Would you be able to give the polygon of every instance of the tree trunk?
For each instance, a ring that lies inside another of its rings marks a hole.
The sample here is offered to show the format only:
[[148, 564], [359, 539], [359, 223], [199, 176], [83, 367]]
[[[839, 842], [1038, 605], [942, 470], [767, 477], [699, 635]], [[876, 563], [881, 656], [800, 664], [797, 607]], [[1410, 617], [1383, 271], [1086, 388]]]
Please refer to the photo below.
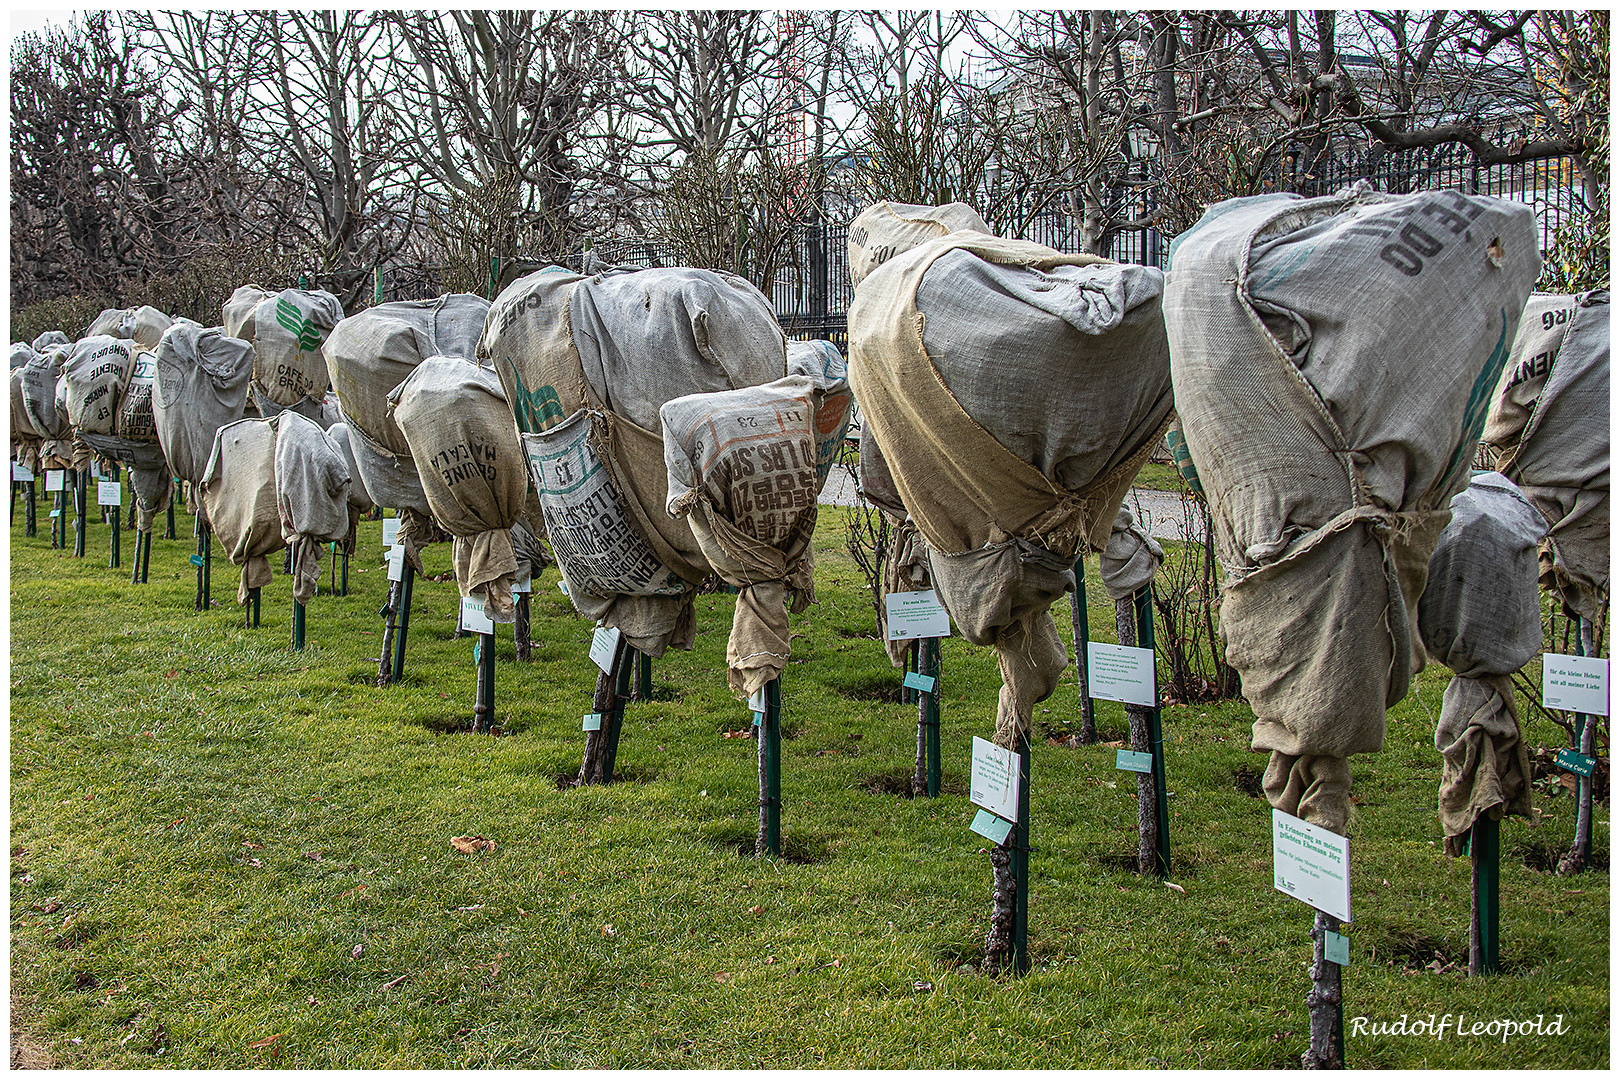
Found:
[[1305, 1069], [1342, 1069], [1344, 1065], [1342, 1055], [1341, 970], [1339, 965], [1325, 959], [1325, 933], [1339, 931], [1339, 919], [1317, 910], [1312, 932], [1314, 961], [1311, 971], [1313, 986], [1306, 998], [1310, 1017], [1310, 1045], [1301, 1060]]

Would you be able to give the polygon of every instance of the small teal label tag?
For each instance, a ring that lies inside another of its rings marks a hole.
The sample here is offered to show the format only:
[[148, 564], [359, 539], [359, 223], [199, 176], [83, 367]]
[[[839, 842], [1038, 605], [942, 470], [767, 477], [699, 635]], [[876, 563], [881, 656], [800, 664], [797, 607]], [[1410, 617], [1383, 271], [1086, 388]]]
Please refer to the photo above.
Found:
[[476, 666], [481, 662], [482, 654], [481, 643], [475, 639], [473, 646], [473, 658]]
[[757, 711], [753, 715], [753, 726], [757, 727], [762, 725], [765, 713]]
[[202, 556], [193, 553], [190, 557], [190, 562], [193, 566], [200, 567], [203, 565], [203, 560]]
[[1152, 771], [1153, 759], [1152, 754], [1121, 749], [1116, 754], [1116, 769], [1141, 773], [1148, 773]]
[[1595, 764], [1595, 759], [1568, 749], [1561, 749], [1556, 758], [1557, 766], [1585, 777], [1591, 777]]
[[1342, 967], [1350, 964], [1350, 939], [1346, 936], [1341, 935], [1331, 931], [1324, 931], [1324, 958]]
[[1005, 820], [985, 810], [980, 809], [970, 826], [972, 830], [997, 844], [1004, 842], [1012, 827], [1012, 823]]
[[600, 731], [602, 722], [602, 715], [599, 713], [592, 713], [583, 715], [583, 730], [588, 732], [591, 731]]
[[48, 516], [51, 518], [58, 518], [61, 514], [61, 509], [54, 509], [50, 511]]
[[918, 690], [927, 693], [932, 693], [937, 681], [934, 677], [922, 675], [916, 672], [907, 672], [903, 681], [904, 687]]

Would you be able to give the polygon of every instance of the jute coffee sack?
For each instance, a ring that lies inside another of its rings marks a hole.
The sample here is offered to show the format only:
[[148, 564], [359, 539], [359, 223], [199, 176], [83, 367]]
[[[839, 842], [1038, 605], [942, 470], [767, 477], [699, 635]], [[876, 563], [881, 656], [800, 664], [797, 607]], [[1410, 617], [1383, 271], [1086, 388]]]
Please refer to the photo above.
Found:
[[[222, 327], [200, 329], [187, 323], [170, 327], [156, 347], [156, 386], [152, 401], [156, 436], [175, 478], [195, 485], [200, 484], [210, 462], [217, 430], [242, 418], [251, 374], [252, 344], [225, 334]], [[201, 502], [202, 511], [206, 516], [206, 501]]]
[[247, 603], [250, 590], [270, 584], [271, 568], [267, 556], [285, 549], [276, 492], [276, 449], [278, 418], [237, 420], [219, 428], [199, 488], [204, 514], [232, 564], [241, 567], [238, 604]]
[[281, 542], [294, 548], [293, 599], [303, 605], [314, 597], [323, 568], [323, 544], [341, 542], [350, 547], [358, 516], [347, 495], [352, 482], [341, 450], [314, 421], [289, 410], [266, 422], [275, 426], [274, 481]]
[[862, 497], [877, 508], [888, 521], [892, 531], [881, 572], [880, 591], [877, 602], [879, 632], [892, 665], [904, 669], [908, 664], [913, 641], [909, 639], [890, 640], [888, 636], [886, 595], [892, 592], [911, 592], [932, 589], [932, 584], [926, 543], [907, 513], [887, 464], [872, 434], [870, 425], [863, 425], [860, 437], [859, 484]]
[[[65, 404], [65, 388], [61, 379], [61, 367], [72, 350], [60, 347], [37, 355], [13, 374], [14, 402], [16, 393], [21, 395], [22, 420], [17, 420], [14, 412], [13, 433], [23, 430], [32, 432], [29, 450], [42, 468], [62, 468], [72, 456], [72, 427], [68, 419]], [[59, 403], [58, 390], [60, 384], [64, 397]]]
[[1074, 584], [1072, 565], [1082, 546], [1103, 549], [1123, 495], [1172, 416], [1168, 359], [1159, 312], [1160, 276], [1156, 270], [1112, 263], [1089, 255], [1066, 255], [1037, 244], [961, 232], [893, 257], [859, 285], [850, 309], [850, 377], [864, 420], [886, 463], [902, 504], [926, 542], [933, 585], [967, 641], [996, 646], [1004, 682], [997, 717], [997, 742], [1011, 748], [1028, 728], [1033, 705], [1051, 693], [1067, 661], [1048, 607]]
[[101, 335], [84, 339], [76, 343], [63, 369], [66, 385], [66, 401], [69, 421], [80, 434], [112, 435], [116, 424], [120, 399], [132, 370], [134, 347], [130, 340]]
[[517, 566], [516, 576], [519, 581], [527, 579], [533, 582], [552, 561], [544, 540], [545, 534], [544, 515], [532, 486], [527, 491], [523, 512], [513, 524], [510, 533]]
[[[352, 447], [348, 426], [340, 421], [326, 430], [326, 435], [342, 454], [351, 482], [347, 490], [347, 496], [350, 506], [359, 514], [369, 513], [377, 505], [366, 489], [359, 473]], [[349, 553], [353, 554], [352, 548]]]
[[1430, 557], [1427, 584], [1418, 604], [1418, 625], [1425, 650], [1455, 673], [1445, 692], [1434, 741], [1443, 758], [1438, 807], [1449, 853], [1458, 855], [1473, 823], [1482, 816], [1497, 820], [1510, 813], [1530, 818], [1530, 764], [1521, 733], [1511, 675], [1535, 657], [1543, 644], [1537, 584], [1537, 545], [1546, 532], [1546, 523], [1524, 495], [1500, 473], [1481, 473], [1450, 502], [1452, 516]]
[[237, 288], [222, 306], [222, 324], [227, 335], [252, 341], [256, 333], [255, 312], [262, 302], [273, 297], [274, 293], [256, 284], [247, 284]]
[[1511, 375], [1503, 380], [1486, 432], [1486, 442], [1496, 454], [1496, 468], [1517, 483], [1551, 526], [1541, 553], [1541, 585], [1560, 597], [1565, 609], [1597, 624], [1609, 598], [1609, 293], [1605, 290], [1581, 295], [1534, 297], [1528, 306], [1510, 360]]
[[49, 330], [43, 332], [32, 341], [31, 348], [36, 352], [42, 352], [49, 347], [57, 345], [69, 345], [73, 341], [61, 330]]
[[102, 458], [123, 464], [129, 468], [138, 531], [150, 533], [157, 515], [167, 509], [173, 476], [158, 440], [153, 408], [157, 363], [153, 350], [135, 346], [129, 376], [119, 399], [113, 434], [107, 436], [84, 431], [79, 437]]
[[38, 355], [38, 351], [27, 343], [21, 342], [12, 343], [10, 355], [10, 370], [14, 371], [26, 365], [28, 361]]
[[105, 335], [133, 341], [148, 348], [154, 348], [174, 321], [171, 317], [150, 305], [129, 309], [107, 309], [93, 320], [82, 337], [86, 338]]
[[288, 289], [260, 301], [253, 315], [255, 357], [252, 390], [260, 411], [268, 416], [288, 408], [296, 408], [304, 415], [316, 420], [329, 383], [328, 367], [321, 346], [344, 315], [338, 299], [330, 292]]
[[1228, 654], [1256, 716], [1252, 747], [1272, 753], [1264, 784], [1273, 806], [1340, 833], [1348, 817], [1349, 755], [1382, 748], [1386, 708], [1402, 698], [1424, 658], [1414, 621], [1433, 546], [1450, 516], [1449, 499], [1465, 486], [1479, 434], [1539, 263], [1533, 211], [1526, 205], [1450, 191], [1391, 197], [1359, 185], [1328, 197], [1260, 196], [1218, 204], [1174, 244], [1164, 304], [1182, 431], [1211, 508], [1216, 551], [1225, 571], [1221, 618]]
[[989, 234], [993, 231], [972, 207], [959, 202], [936, 207], [881, 201], [866, 208], [850, 225], [848, 236], [848, 258], [852, 285], [858, 285], [879, 265], [896, 255], [953, 232], [962, 231]]
[[787, 342], [787, 373], [809, 378], [817, 394], [815, 415], [817, 491], [819, 495], [837, 459], [848, 431], [854, 399], [848, 384], [846, 361], [833, 343], [823, 340], [791, 341]]
[[501, 294], [492, 309], [479, 355], [491, 358], [509, 399], [545, 516], [548, 534], [575, 608], [591, 619], [619, 628], [633, 648], [658, 657], [670, 646], [689, 648], [695, 632], [692, 609], [696, 587], [710, 571], [687, 520], [670, 518], [665, 510], [668, 492], [658, 409], [668, 400], [693, 392], [715, 392], [768, 382], [785, 376], [785, 340], [765, 297], [746, 281], [727, 274], [683, 268], [609, 271], [587, 279], [554, 267], [521, 278]]
[[1129, 510], [1122, 505], [1117, 512], [1110, 536], [1099, 558], [1099, 573], [1109, 598], [1116, 601], [1133, 596], [1152, 581], [1164, 558], [1164, 550], [1143, 527], [1137, 523]]
[[661, 411], [669, 492], [667, 510], [672, 517], [690, 516], [693, 532], [707, 561], [724, 580], [740, 590], [727, 652], [729, 685], [745, 698], [781, 674], [789, 656], [789, 611], [800, 612], [814, 600], [811, 540], [817, 515], [818, 399], [824, 396], [810, 376], [791, 375], [772, 383], [720, 393], [689, 395], [663, 404]]
[[420, 548], [442, 536], [435, 524], [408, 442], [393, 418], [388, 397], [427, 356], [472, 356], [490, 306], [487, 300], [472, 294], [449, 294], [432, 300], [393, 302], [370, 307], [337, 323], [325, 344], [324, 353], [363, 484], [376, 505], [398, 509], [401, 519], [399, 542], [405, 547], [407, 561], [420, 573]]
[[526, 467], [510, 409], [495, 372], [462, 357], [436, 356], [424, 360], [390, 396], [394, 418], [409, 443], [435, 523], [454, 538], [453, 563], [462, 596], [483, 597], [486, 611], [494, 622], [509, 623], [514, 619], [512, 593], [517, 567], [510, 531], [521, 513], [527, 489]]

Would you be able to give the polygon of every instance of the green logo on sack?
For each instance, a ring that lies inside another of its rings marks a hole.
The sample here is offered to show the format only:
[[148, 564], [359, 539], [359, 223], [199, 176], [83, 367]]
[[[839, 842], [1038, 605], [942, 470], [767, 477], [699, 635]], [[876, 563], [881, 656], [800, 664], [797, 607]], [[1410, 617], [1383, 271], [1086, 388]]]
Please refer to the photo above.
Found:
[[1445, 476], [1450, 477], [1458, 475], [1465, 462], [1471, 460], [1485, 424], [1493, 392], [1512, 349], [1507, 333], [1508, 322], [1505, 309], [1501, 309], [1502, 327], [1498, 341], [1473, 385], [1465, 410], [1461, 442], [1452, 455]]
[[277, 322], [297, 339], [297, 344], [302, 351], [308, 352], [313, 351], [321, 345], [322, 340], [319, 329], [303, 318], [302, 314], [296, 305], [285, 299], [278, 299], [276, 310]]
[[511, 368], [515, 385], [512, 406], [519, 432], [525, 433], [538, 432], [555, 425], [549, 421], [560, 422], [566, 418], [557, 393], [552, 385], [545, 385], [534, 391], [528, 391], [513, 362], [507, 361]]

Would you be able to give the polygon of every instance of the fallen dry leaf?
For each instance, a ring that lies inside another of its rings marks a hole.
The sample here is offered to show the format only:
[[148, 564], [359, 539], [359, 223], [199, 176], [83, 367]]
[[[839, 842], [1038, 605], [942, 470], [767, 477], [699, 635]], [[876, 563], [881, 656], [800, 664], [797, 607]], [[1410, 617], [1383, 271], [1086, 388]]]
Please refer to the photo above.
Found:
[[58, 898], [52, 897], [34, 906], [35, 910], [41, 914], [50, 914], [60, 909], [62, 905]]
[[732, 977], [729, 972], [719, 972], [714, 977], [717, 982], [724, 983], [729, 983]]
[[460, 836], [451, 838], [451, 843], [456, 850], [465, 853], [475, 853], [481, 851], [492, 851], [496, 849], [496, 843], [492, 840], [487, 839], [480, 836]]
[[777, 958], [774, 956], [768, 956], [764, 959], [764, 963], [768, 965], [773, 964], [777, 962]]
[[1165, 881], [1163, 885], [1179, 894], [1185, 895], [1186, 891], [1185, 888], [1173, 882]]
[[762, 905], [757, 905], [757, 904], [749, 908], [749, 913], [751, 914], [758, 915], [763, 913], [763, 909]]
[[406, 979], [407, 975], [402, 975], [381, 985], [381, 989], [386, 990], [394, 988]]
[[256, 1042], [249, 1044], [248, 1049], [257, 1049], [269, 1047], [284, 1037], [286, 1033], [280, 1033], [275, 1035], [267, 1037]]
[[312, 851], [310, 852], [303, 852], [302, 857], [315, 862], [322, 861], [323, 855], [322, 851]]

